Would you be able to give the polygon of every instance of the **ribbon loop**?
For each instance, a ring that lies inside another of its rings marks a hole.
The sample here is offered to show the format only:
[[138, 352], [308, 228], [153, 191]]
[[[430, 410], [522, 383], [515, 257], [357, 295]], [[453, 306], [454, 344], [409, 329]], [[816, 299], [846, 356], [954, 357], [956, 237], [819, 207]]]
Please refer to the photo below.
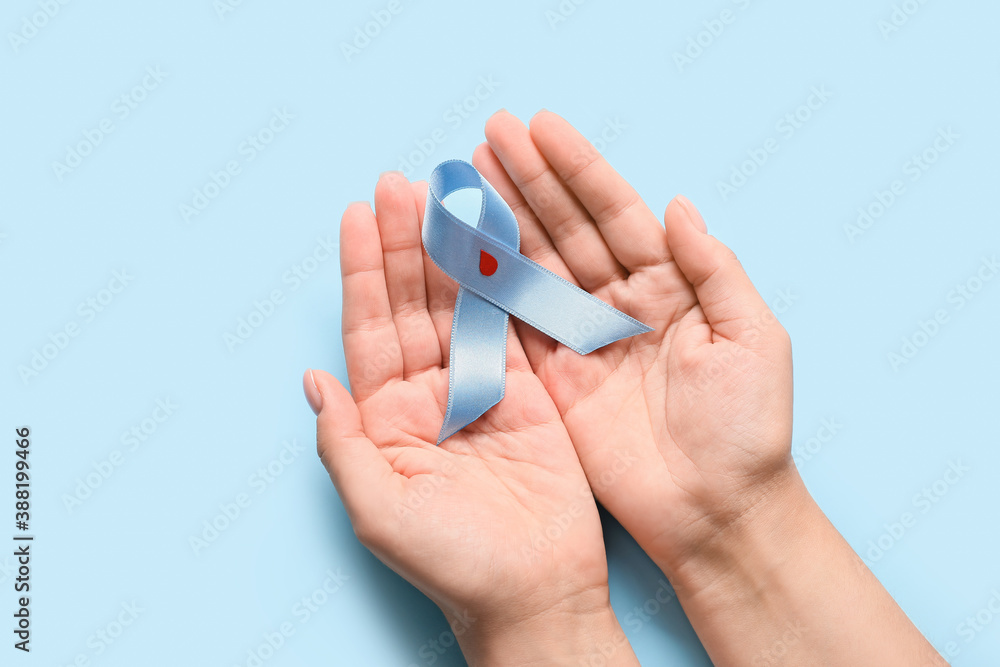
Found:
[[[583, 355], [612, 342], [653, 330], [523, 256], [519, 251], [519, 231], [516, 217], [503, 199], [472, 165], [456, 159], [439, 164], [430, 176], [422, 234], [423, 246], [436, 265], [460, 284], [453, 321], [450, 357], [448, 407], [438, 444], [472, 422], [503, 398], [508, 314], [512, 315]], [[443, 198], [466, 187], [482, 191], [482, 205], [476, 225], [467, 224], [445, 208]]]

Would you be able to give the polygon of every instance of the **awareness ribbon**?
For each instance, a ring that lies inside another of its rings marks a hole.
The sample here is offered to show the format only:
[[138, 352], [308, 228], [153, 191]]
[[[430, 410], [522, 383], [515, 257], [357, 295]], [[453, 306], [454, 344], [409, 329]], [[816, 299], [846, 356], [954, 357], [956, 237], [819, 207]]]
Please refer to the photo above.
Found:
[[[509, 206], [472, 165], [457, 159], [438, 164], [430, 176], [422, 233], [423, 245], [433, 262], [460, 285], [455, 303], [450, 350], [448, 404], [444, 421], [438, 440], [439, 444], [479, 417], [504, 397], [508, 313], [583, 355], [612, 342], [653, 330], [537, 264], [519, 253], [519, 225]], [[452, 193], [469, 187], [482, 191], [482, 205], [476, 225], [467, 224], [445, 208], [443, 200]]]

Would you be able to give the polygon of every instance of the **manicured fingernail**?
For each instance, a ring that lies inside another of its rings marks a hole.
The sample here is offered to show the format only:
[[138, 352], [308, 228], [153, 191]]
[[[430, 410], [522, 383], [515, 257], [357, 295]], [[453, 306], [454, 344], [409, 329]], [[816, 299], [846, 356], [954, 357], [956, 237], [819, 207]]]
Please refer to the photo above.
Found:
[[697, 229], [703, 233], [707, 233], [707, 226], [700, 213], [690, 200], [682, 195], [678, 195], [677, 200], [686, 214], [691, 224]]
[[402, 172], [398, 170], [389, 170], [380, 173], [379, 179], [381, 180], [389, 176], [402, 175]]
[[305, 374], [303, 378], [303, 387], [306, 398], [313, 412], [317, 415], [321, 412], [323, 404], [322, 396], [319, 391], [314, 378], [313, 372], [310, 368]]
[[491, 117], [499, 115], [504, 113], [508, 113], [507, 109], [505, 108], [500, 108], [491, 115]]

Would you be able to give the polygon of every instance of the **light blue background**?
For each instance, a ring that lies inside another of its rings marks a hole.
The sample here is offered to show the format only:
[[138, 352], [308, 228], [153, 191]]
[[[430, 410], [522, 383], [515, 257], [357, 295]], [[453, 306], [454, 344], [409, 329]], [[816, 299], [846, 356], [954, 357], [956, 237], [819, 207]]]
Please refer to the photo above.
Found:
[[[438, 127], [446, 137], [411, 175], [422, 179], [439, 160], [470, 157], [490, 112], [504, 106], [525, 120], [541, 106], [561, 113], [595, 139], [612, 122], [626, 127], [602, 150], [659, 213], [677, 192], [699, 204], [712, 232], [736, 250], [764, 297], [792, 295], [779, 314], [794, 340], [796, 372], [795, 445], [807, 483], [827, 513], [928, 637], [958, 665], [994, 665], [1000, 652], [1000, 618], [970, 636], [962, 624], [1000, 591], [997, 441], [1000, 279], [992, 280], [961, 311], [947, 296], [1000, 250], [996, 205], [1000, 4], [980, 0], [926, 2], [895, 32], [879, 31], [895, 10], [889, 0], [709, 2], [563, 2], [542, 3], [408, 2], [366, 47], [348, 60], [340, 48], [389, 4], [246, 0], [221, 16], [210, 0], [163, 3], [69, 2], [22, 44], [10, 41], [40, 9], [37, 0], [9, 0], [0, 15], [2, 206], [0, 248], [4, 362], [0, 380], [4, 436], [25, 423], [33, 429], [33, 654], [0, 648], [2, 664], [69, 665], [82, 653], [93, 665], [237, 665], [285, 620], [296, 631], [264, 665], [387, 665], [464, 664], [456, 646], [437, 654], [428, 646], [448, 629], [434, 606], [360, 547], [314, 450], [314, 422], [299, 388], [303, 369], [320, 366], [346, 379], [339, 333], [340, 289], [337, 259], [326, 260], [296, 289], [282, 278], [328, 235], [336, 241], [340, 214], [350, 200], [370, 199], [378, 172], [395, 167]], [[628, 615], [655, 595], [660, 575], [619, 527], [607, 523], [613, 602], [643, 664], [710, 664], [675, 601], [644, 622]], [[200, 215], [185, 223], [178, 208], [232, 159], [242, 169]], [[907, 189], [875, 225], [851, 243], [845, 227], [897, 178]], [[275, 288], [285, 299], [245, 343], [229, 350], [223, 337]], [[780, 147], [735, 194], [723, 199], [717, 185], [772, 136]], [[888, 358], [940, 308], [950, 319], [909, 363], [895, 370]], [[195, 554], [188, 541], [242, 492], [252, 500], [208, 548]], [[23, 381], [17, 370], [71, 321], [81, 330], [36, 377]], [[106, 117], [115, 129], [60, 181], [52, 166]], [[125, 462], [72, 512], [63, 499], [116, 449]], [[914, 183], [903, 168], [949, 126], [960, 138]], [[134, 452], [120, 441], [167, 397], [180, 407]], [[293, 607], [323, 584], [328, 568], [349, 578], [304, 624]], [[735, 19], [682, 69], [673, 58], [726, 8]], [[124, 268], [134, 279], [90, 322], [77, 310]], [[275, 108], [295, 116], [251, 162], [240, 143], [267, 125]], [[790, 138], [775, 125], [805, 102], [816, 85], [832, 95]], [[167, 75], [125, 119], [111, 105], [141, 82], [148, 66]], [[945, 475], [954, 460], [969, 468], [925, 513], [913, 497]], [[133, 600], [143, 609], [134, 623], [98, 655], [96, 637]], [[303, 451], [262, 488], [253, 476], [294, 439]], [[12, 514], [13, 443], [6, 438], [0, 485], [2, 516]], [[0, 556], [0, 608], [9, 624], [14, 603], [9, 556]], [[906, 512], [917, 522], [897, 541], [886, 530]], [[463, 102], [474, 108], [456, 125], [445, 112]], [[494, 80], [496, 89], [468, 102], [482, 78]], [[890, 547], [878, 560], [866, 554], [881, 537]], [[842, 424], [832, 439], [819, 429], [826, 418]]]

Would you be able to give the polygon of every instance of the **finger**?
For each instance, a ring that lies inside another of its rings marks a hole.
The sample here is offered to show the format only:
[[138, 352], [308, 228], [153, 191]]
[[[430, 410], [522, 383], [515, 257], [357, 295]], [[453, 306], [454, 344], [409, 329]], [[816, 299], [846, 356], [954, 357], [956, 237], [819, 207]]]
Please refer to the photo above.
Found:
[[323, 371], [313, 370], [307, 372], [305, 382], [313, 382], [320, 397], [321, 408], [317, 420], [317, 450], [349, 514], [357, 532], [370, 532], [371, 523], [385, 514], [380, 509], [400, 496], [402, 489], [401, 480], [397, 479], [390, 464], [364, 432], [360, 413], [352, 396], [335, 377]]
[[481, 143], [474, 152], [472, 163], [508, 204], [518, 221], [520, 230], [520, 252], [534, 261], [575, 284], [580, 285], [566, 263], [559, 254], [544, 227], [509, 176], [488, 143]]
[[429, 369], [440, 369], [442, 361], [438, 337], [428, 310], [425, 286], [423, 252], [418, 215], [412, 189], [408, 180], [397, 172], [387, 172], [381, 176], [375, 190], [375, 210], [381, 244], [388, 300], [400, 344], [403, 363], [403, 378], [407, 379]]
[[[473, 164], [476, 168], [497, 191], [511, 208], [517, 218], [520, 231], [520, 252], [527, 257], [578, 286], [579, 283], [555, 248], [546, 231], [504, 169], [501, 163], [487, 143], [479, 145], [473, 154]], [[545, 353], [555, 348], [557, 344], [555, 340], [515, 318], [514, 325], [524, 351], [530, 360], [540, 360]]]
[[777, 321], [753, 285], [734, 253], [716, 238], [707, 234], [703, 219], [691, 202], [679, 195], [668, 205], [665, 215], [665, 225], [667, 236], [675, 261], [693, 287], [705, 316], [713, 331], [724, 338], [738, 343], [753, 344], [761, 332], [770, 330]]
[[596, 222], [608, 246], [620, 264], [630, 272], [668, 262], [670, 257], [664, 231], [657, 218], [637, 193], [588, 140], [559, 115], [542, 110], [530, 121], [530, 136], [544, 157]]
[[[448, 367], [450, 358], [450, 342], [454, 308], [459, 288], [458, 284], [437, 267], [425, 251], [423, 255], [425, 289], [427, 296], [427, 308], [436, 332], [442, 367]], [[419, 220], [422, 227], [428, 186], [425, 180], [411, 184]]]
[[491, 148], [546, 230], [554, 245], [583, 288], [589, 291], [594, 291], [614, 281], [625, 279], [627, 275], [610, 250], [586, 210], [568, 189], [538, 150], [524, 124], [506, 111], [500, 111], [486, 122], [486, 136]]
[[343, 302], [342, 326], [345, 355], [350, 383], [359, 401], [363, 401], [389, 381], [403, 378], [403, 362], [399, 342], [388, 299], [378, 227], [372, 210], [364, 201], [349, 205], [343, 216], [340, 229]]

